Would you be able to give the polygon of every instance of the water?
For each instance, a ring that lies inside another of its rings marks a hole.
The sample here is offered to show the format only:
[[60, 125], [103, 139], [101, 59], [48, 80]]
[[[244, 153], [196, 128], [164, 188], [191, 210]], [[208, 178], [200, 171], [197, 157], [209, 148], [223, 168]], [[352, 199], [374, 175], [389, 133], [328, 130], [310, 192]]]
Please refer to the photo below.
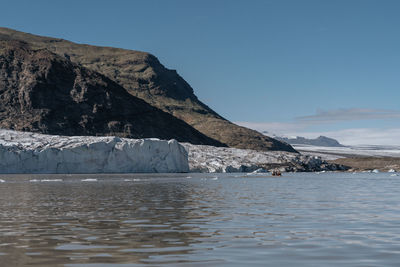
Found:
[[400, 177], [386, 173], [372, 174], [322, 173], [318, 174], [287, 174], [280, 178], [241, 174], [118, 175], [2, 175], [0, 186], [0, 266], [157, 266], [161, 265], [178, 266], [308, 266], [398, 266], [400, 258]]

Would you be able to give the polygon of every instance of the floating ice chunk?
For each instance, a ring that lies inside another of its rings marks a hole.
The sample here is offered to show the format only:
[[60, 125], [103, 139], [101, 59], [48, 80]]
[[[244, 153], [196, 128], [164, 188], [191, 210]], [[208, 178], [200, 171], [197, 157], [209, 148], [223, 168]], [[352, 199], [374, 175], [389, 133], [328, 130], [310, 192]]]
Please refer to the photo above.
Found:
[[268, 171], [263, 168], [258, 168], [258, 169], [252, 172], [253, 173], [255, 174], [260, 173], [267, 173]]
[[61, 182], [64, 180], [60, 179], [33, 179], [29, 180], [29, 182]]
[[80, 181], [85, 182], [97, 182], [98, 180], [94, 178], [89, 178], [87, 179], [83, 179]]
[[377, 173], [381, 172], [377, 169], [375, 169], [371, 171], [373, 172], [371, 173]]
[[5, 181], [6, 180], [0, 179], [0, 183], [4, 183]]
[[387, 171], [390, 173], [393, 173], [397, 171], [393, 169], [391, 169]]

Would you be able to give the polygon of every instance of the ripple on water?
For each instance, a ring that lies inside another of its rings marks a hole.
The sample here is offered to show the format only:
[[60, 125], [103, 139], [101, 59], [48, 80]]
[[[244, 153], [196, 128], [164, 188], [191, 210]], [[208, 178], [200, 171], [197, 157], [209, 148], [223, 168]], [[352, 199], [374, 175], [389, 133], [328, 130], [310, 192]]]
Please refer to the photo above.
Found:
[[[249, 265], [300, 266], [350, 265], [359, 266], [396, 266], [400, 259], [400, 232], [397, 225], [400, 220], [400, 180], [392, 178], [386, 173], [326, 174], [290, 174], [278, 179], [240, 174], [203, 175], [191, 174], [192, 179], [186, 179], [187, 175], [173, 177], [161, 175], [151, 176], [143, 183], [125, 183], [121, 181], [134, 182], [136, 176], [101, 176], [102, 183], [94, 184], [79, 182], [84, 180], [97, 181], [83, 176], [70, 176], [62, 183], [42, 183], [38, 186], [26, 181], [56, 180], [57, 176], [41, 176], [39, 180], [26, 176], [25, 180], [10, 178], [0, 188], [0, 254], [3, 266], [27, 265], [46, 266], [99, 266], [160, 265], [206, 265], [245, 266]], [[16, 259], [15, 255], [23, 255]]]
[[84, 250], [101, 249], [107, 249], [118, 248], [118, 246], [114, 246], [98, 245], [91, 245], [75, 244], [72, 243], [68, 244], [63, 244], [56, 247], [54, 248], [57, 250]]

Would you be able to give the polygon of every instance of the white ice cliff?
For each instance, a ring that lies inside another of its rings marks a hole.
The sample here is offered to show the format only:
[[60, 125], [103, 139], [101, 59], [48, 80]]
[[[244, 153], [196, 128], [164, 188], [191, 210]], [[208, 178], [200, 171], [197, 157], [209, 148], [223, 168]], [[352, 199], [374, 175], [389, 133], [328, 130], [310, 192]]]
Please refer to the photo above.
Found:
[[27, 132], [21, 132], [0, 129], [0, 173], [148, 173], [187, 172], [252, 172], [260, 169], [264, 170], [279, 169], [283, 171], [307, 171], [340, 170], [340, 166], [328, 163], [319, 157], [285, 152], [272, 151], [264, 152], [242, 149], [196, 145], [185, 143], [181, 144], [174, 140], [166, 141], [155, 139], [130, 139], [114, 137], [69, 136], [46, 135]]
[[68, 136], [47, 135], [7, 130], [0, 130], [0, 173], [121, 173], [154, 172], [162, 173], [169, 172], [189, 172], [187, 152], [181, 144], [174, 140], [166, 141], [155, 139], [130, 139], [114, 137]]

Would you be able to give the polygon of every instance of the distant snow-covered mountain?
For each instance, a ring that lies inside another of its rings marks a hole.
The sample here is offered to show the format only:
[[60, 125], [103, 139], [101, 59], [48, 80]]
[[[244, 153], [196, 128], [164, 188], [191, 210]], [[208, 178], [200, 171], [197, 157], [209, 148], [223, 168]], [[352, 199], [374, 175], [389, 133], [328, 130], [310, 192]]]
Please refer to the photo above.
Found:
[[[299, 136], [291, 137], [278, 136], [274, 135], [273, 137], [276, 139], [280, 140], [293, 145], [311, 145], [315, 146], [334, 147], [343, 147], [345, 146], [341, 144], [335, 139], [324, 136], [320, 136], [314, 139], [311, 139]], [[263, 132], [263, 133], [268, 135], [268, 133], [267, 132]]]

